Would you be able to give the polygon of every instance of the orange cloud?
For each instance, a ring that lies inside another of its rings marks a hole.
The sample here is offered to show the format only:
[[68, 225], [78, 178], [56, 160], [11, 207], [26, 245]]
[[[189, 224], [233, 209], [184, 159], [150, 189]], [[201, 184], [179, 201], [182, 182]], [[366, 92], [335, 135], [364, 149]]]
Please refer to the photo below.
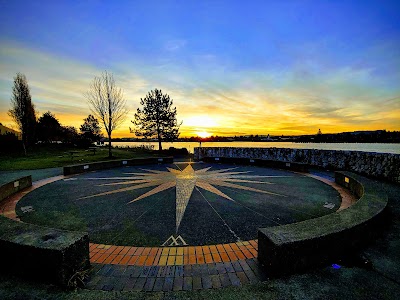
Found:
[[[201, 132], [227, 136], [252, 134], [271, 135], [312, 134], [321, 129], [323, 133], [361, 130], [400, 130], [400, 121], [399, 90], [387, 89], [375, 83], [371, 70], [355, 70], [346, 67], [331, 70], [317, 78], [299, 76], [297, 71], [281, 71], [265, 70], [265, 72], [242, 71], [237, 73], [226, 73], [224, 68], [218, 68], [201, 78], [191, 69], [169, 64], [157, 67], [140, 65], [136, 62], [121, 62], [110, 67], [110, 71], [114, 73], [117, 84], [123, 88], [130, 112], [122, 125], [113, 132], [113, 137], [134, 137], [128, 130], [140, 101], [151, 89], [160, 88], [171, 96], [178, 111], [178, 120], [184, 120], [181, 129], [181, 136], [194, 136]], [[41, 114], [49, 110], [54, 113], [63, 125], [75, 126], [78, 130], [86, 116], [91, 113], [86, 101], [84, 94], [94, 76], [102, 72], [99, 68], [80, 62], [11, 44], [5, 43], [0, 50], [0, 122], [9, 127], [13, 122], [6, 112], [10, 107], [10, 100], [13, 78], [17, 69], [26, 74], [31, 90], [32, 98], [37, 110]]]

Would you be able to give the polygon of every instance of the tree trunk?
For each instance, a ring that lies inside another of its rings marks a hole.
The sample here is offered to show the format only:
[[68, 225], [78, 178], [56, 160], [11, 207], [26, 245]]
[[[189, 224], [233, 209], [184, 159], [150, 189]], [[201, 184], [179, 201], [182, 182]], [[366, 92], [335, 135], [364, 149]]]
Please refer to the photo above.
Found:
[[24, 152], [24, 155], [27, 156], [27, 146], [28, 146], [26, 133], [26, 126], [22, 128], [25, 128], [25, 129], [20, 130], [22, 131], [21, 134], [21, 139]]
[[162, 151], [162, 147], [161, 140], [160, 138], [158, 139], [159, 145], [159, 151], [161, 152]]
[[[109, 158], [112, 158], [111, 147], [111, 135], [112, 131], [113, 117], [113, 113], [111, 107], [112, 107], [112, 103], [110, 95], [109, 90], [107, 90], [108, 103], [108, 107], [109, 115], [108, 113], [109, 119], [108, 129], [109, 143]], [[107, 87], [108, 85], [108, 79], [107, 81]]]
[[22, 141], [23, 151], [24, 149], [24, 155], [27, 156], [27, 153], [25, 143], [26, 142]]
[[159, 152], [163, 151], [162, 150], [162, 144], [160, 130], [158, 126], [157, 127], [157, 134], [159, 145]]
[[111, 148], [112, 150], [111, 141], [111, 133], [108, 133], [109, 143], [108, 147], [109, 149], [109, 156], [107, 157], [112, 158], [112, 152]]

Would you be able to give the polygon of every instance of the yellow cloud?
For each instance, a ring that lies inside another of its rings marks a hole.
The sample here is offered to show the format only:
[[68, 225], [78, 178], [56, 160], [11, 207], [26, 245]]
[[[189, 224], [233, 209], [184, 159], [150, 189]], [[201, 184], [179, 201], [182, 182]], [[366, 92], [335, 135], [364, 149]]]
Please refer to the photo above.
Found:
[[[358, 130], [374, 130], [379, 129], [400, 130], [400, 90], [388, 88], [377, 83], [371, 70], [363, 69], [355, 70], [347, 67], [329, 70], [320, 74], [303, 76], [302, 67], [292, 70], [267, 70], [263, 72], [245, 71], [229, 72], [222, 66], [212, 67], [217, 63], [212, 56], [204, 56], [211, 69], [208, 74], [200, 74], [199, 70], [202, 64], [195, 64], [193, 69], [169, 63], [153, 65], [132, 61], [110, 63], [109, 71], [113, 72], [118, 86], [123, 88], [128, 107], [130, 111], [124, 123], [113, 133], [113, 137], [132, 137], [129, 128], [140, 100], [152, 89], [160, 88], [172, 98], [178, 111], [178, 120], [184, 120], [181, 129], [181, 136], [191, 136], [204, 131], [214, 135], [279, 134], [307, 134], [316, 133], [319, 128], [325, 133]], [[43, 113], [49, 110], [54, 113], [63, 125], [79, 127], [87, 115], [91, 113], [84, 96], [93, 77], [104, 71], [98, 67], [65, 57], [61, 57], [31, 49], [5, 41], [0, 49], [0, 122], [8, 126], [13, 122], [6, 112], [10, 107], [10, 100], [13, 78], [18, 71], [26, 74], [37, 111]]]

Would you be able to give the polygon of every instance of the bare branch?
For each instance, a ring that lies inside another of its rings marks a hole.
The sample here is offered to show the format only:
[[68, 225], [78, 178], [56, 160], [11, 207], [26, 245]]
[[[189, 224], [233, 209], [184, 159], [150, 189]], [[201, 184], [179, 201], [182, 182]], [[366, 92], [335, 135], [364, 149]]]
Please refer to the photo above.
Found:
[[122, 89], [116, 86], [114, 78], [112, 74], [106, 71], [98, 77], [96, 75], [88, 90], [85, 94], [85, 96], [89, 104], [91, 110], [96, 117], [102, 121], [104, 128], [107, 133], [109, 140], [109, 155], [111, 158], [111, 139], [112, 131], [116, 129], [125, 119], [128, 112]]

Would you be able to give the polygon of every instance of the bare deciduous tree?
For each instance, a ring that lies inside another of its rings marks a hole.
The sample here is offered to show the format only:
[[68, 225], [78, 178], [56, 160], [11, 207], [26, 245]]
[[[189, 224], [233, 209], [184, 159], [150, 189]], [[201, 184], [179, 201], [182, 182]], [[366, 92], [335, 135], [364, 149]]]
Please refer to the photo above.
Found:
[[36, 124], [36, 115], [34, 105], [32, 104], [29, 86], [25, 75], [18, 72], [14, 79], [13, 94], [11, 99], [12, 109], [9, 110], [8, 113], [13, 119], [18, 126], [22, 136], [22, 141], [24, 150], [26, 156], [26, 147], [34, 141], [34, 132]]
[[115, 81], [112, 74], [106, 71], [98, 77], [96, 75], [90, 86], [90, 89], [85, 94], [92, 112], [103, 122], [104, 128], [107, 133], [109, 141], [109, 157], [112, 157], [111, 137], [112, 131], [118, 127], [124, 120], [128, 112], [124, 98], [122, 89], [115, 86]]

